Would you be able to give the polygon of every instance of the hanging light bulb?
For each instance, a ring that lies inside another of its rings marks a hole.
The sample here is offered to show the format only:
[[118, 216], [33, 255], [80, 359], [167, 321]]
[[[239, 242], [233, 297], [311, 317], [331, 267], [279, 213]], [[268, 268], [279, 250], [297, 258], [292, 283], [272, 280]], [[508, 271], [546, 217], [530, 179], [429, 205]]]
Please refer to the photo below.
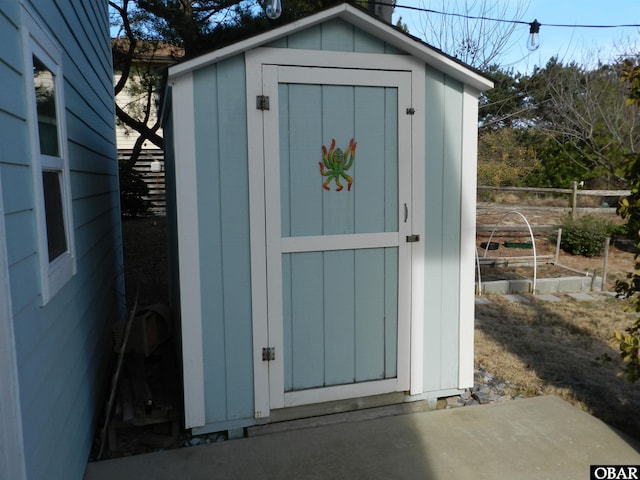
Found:
[[535, 18], [534, 21], [528, 25], [530, 25], [530, 30], [529, 35], [527, 41], [527, 49], [530, 51], [535, 51], [540, 45], [539, 36], [539, 32], [541, 24]]
[[280, 17], [282, 10], [281, 0], [267, 0], [267, 3], [265, 9], [266, 14], [268, 18], [274, 20]]

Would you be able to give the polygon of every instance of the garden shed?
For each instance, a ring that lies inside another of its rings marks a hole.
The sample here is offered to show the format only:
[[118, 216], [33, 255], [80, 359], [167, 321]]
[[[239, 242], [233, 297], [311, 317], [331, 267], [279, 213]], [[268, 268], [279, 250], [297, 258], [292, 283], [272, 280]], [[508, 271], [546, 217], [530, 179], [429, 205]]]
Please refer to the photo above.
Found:
[[477, 114], [479, 94], [493, 85], [478, 72], [354, 6], [342, 4], [169, 68], [164, 116], [169, 180], [174, 189], [167, 195], [174, 266], [174, 305], [180, 305], [186, 425], [200, 433], [239, 429], [261, 423], [361, 406], [442, 397], [473, 385], [473, 349]]

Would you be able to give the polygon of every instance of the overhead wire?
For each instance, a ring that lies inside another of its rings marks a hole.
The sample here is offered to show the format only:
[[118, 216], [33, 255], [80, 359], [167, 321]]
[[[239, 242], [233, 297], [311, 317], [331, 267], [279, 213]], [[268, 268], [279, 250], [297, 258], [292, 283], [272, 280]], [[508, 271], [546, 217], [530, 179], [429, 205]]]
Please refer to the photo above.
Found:
[[[479, 20], [513, 24], [527, 25], [531, 26], [533, 22], [529, 22], [520, 20], [511, 20], [482, 16], [478, 16], [449, 12], [444, 12], [432, 9], [387, 2], [373, 2], [377, 5], [388, 6], [410, 10], [441, 15], [446, 16], [450, 16], [474, 20]], [[574, 28], [640, 28], [640, 24], [625, 24], [603, 25], [575, 24], [538, 23], [540, 26], [549, 27]]]

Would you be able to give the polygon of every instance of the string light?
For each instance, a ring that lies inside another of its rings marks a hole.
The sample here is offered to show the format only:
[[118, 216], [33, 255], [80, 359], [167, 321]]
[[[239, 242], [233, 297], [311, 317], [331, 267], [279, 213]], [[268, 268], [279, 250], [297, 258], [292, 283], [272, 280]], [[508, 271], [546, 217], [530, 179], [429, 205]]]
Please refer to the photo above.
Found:
[[540, 45], [539, 38], [539, 33], [541, 24], [535, 18], [534, 21], [528, 25], [530, 25], [529, 37], [528, 37], [526, 46], [529, 51], [534, 51], [538, 49]]
[[481, 20], [504, 23], [527, 25], [531, 27], [533, 23], [537, 23], [538, 29], [542, 26], [549, 27], [580, 28], [640, 28], [640, 24], [625, 24], [603, 25], [571, 24], [554, 24], [538, 23], [537, 20], [530, 22], [515, 20], [511, 20], [496, 18], [481, 16], [477, 16], [455, 13], [445, 12], [424, 8], [405, 5], [395, 4], [384, 2], [373, 2], [377, 5], [386, 5], [404, 9], [447, 16], [451, 16], [474, 20]]
[[281, 0], [268, 0], [265, 8], [265, 12], [268, 18], [275, 20], [281, 16], [282, 10]]

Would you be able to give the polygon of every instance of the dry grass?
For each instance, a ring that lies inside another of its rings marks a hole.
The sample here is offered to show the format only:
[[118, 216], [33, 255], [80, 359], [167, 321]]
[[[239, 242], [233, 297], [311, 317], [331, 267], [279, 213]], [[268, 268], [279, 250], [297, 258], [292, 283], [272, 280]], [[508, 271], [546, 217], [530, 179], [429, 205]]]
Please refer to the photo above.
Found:
[[607, 343], [613, 331], [623, 329], [633, 317], [624, 311], [624, 301], [603, 296], [593, 301], [579, 301], [566, 297], [562, 302], [544, 302], [531, 296], [528, 304], [512, 303], [496, 295], [490, 305], [477, 305], [476, 310], [475, 366], [484, 368], [507, 381], [513, 395], [533, 396], [544, 394], [557, 395], [613, 426], [637, 437], [640, 430], [640, 419], [637, 414], [640, 408], [640, 389], [617, 375], [621, 366], [616, 351]]

